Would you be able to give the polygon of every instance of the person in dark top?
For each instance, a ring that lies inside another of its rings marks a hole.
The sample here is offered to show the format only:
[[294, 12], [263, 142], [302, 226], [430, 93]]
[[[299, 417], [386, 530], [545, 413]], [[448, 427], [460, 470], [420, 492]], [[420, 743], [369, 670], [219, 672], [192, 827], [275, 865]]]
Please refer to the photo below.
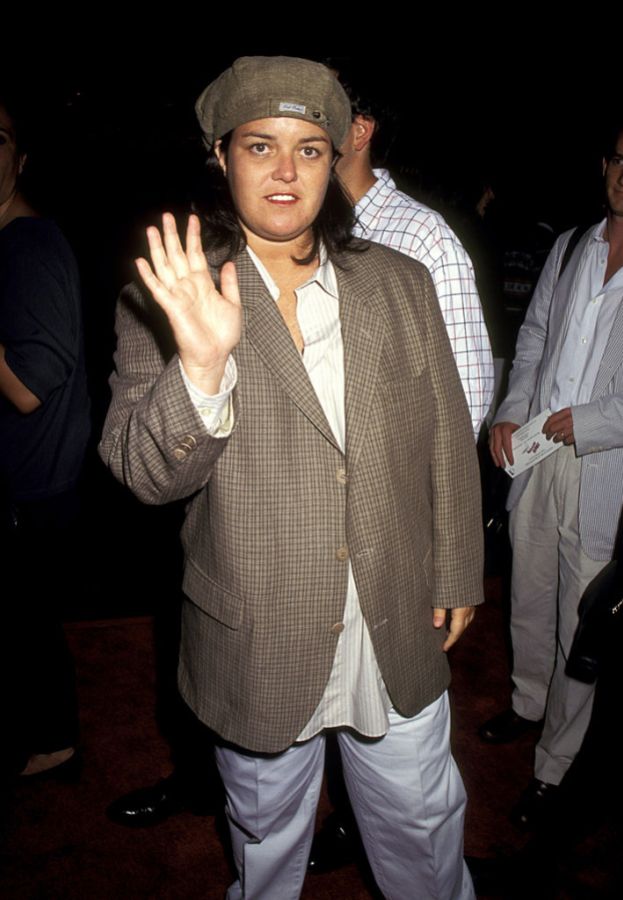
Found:
[[17, 182], [25, 162], [15, 118], [0, 104], [0, 502], [4, 617], [1, 683], [9, 725], [3, 747], [3, 773], [21, 771], [22, 776], [69, 773], [77, 767], [78, 718], [73, 667], [57, 609], [66, 591], [67, 574], [74, 566], [69, 554], [78, 511], [78, 483], [90, 427], [82, 332], [79, 278], [76, 260], [60, 229], [51, 221], [39, 216], [20, 193]]

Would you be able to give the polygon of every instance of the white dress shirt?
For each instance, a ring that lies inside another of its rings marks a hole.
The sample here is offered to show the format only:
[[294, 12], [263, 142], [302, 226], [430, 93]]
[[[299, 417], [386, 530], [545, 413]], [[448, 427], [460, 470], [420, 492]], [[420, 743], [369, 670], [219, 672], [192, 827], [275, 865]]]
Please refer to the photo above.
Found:
[[354, 207], [357, 220], [354, 233], [358, 236], [393, 248], [419, 261], [428, 268], [433, 281], [472, 419], [473, 430], [476, 436], [492, 402], [494, 383], [494, 370], [490, 344], [475, 283], [473, 268], [465, 250], [442, 216], [399, 190], [386, 170], [375, 169], [376, 182]]
[[606, 219], [596, 226], [584, 250], [572, 289], [564, 339], [553, 384], [550, 405], [552, 411], [590, 402], [597, 374], [620, 302], [623, 279], [623, 267], [615, 272], [605, 285], [604, 281], [608, 260], [609, 244], [603, 237]]

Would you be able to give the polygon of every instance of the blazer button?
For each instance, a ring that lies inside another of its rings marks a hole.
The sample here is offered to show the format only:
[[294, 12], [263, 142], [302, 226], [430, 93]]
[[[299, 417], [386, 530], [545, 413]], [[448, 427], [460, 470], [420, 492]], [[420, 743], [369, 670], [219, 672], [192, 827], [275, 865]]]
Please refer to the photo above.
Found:
[[179, 460], [183, 460], [186, 456], [187, 455], [187, 451], [181, 447], [178, 447], [174, 449], [173, 454], [175, 458]]
[[197, 445], [197, 440], [192, 434], [188, 434], [184, 436], [182, 444], [184, 446], [188, 446], [190, 450], [196, 449]]
[[336, 558], [340, 561], [346, 561], [349, 556], [348, 548], [346, 546], [342, 546], [337, 549], [336, 554]]
[[344, 631], [345, 627], [343, 623], [339, 622], [334, 624], [331, 628], [331, 632], [335, 634], [340, 634]]
[[338, 468], [336, 472], [336, 479], [338, 483], [343, 485], [347, 483], [347, 474], [345, 468]]

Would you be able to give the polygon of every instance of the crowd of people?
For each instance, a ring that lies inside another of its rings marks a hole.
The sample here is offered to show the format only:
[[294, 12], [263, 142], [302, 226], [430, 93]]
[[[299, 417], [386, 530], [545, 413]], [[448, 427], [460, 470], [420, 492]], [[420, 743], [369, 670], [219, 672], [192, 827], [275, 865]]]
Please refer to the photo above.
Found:
[[[399, 189], [383, 161], [393, 120], [349, 71], [293, 57], [242, 57], [208, 85], [197, 101], [196, 112], [207, 157], [202, 189], [182, 235], [171, 213], [147, 230], [149, 257], [137, 259], [137, 280], [122, 290], [117, 307], [112, 396], [98, 451], [107, 468], [146, 505], [185, 501], [179, 688], [191, 725], [171, 776], [114, 801], [108, 816], [121, 825], [149, 825], [192, 805], [222, 782], [237, 878], [228, 891], [229, 898], [297, 898], [306, 874], [340, 865], [361, 839], [380, 891], [388, 898], [473, 898], [475, 886], [463, 856], [465, 790], [451, 753], [447, 653], [471, 623], [483, 598], [483, 522], [477, 444], [488, 440], [494, 469], [525, 464], [520, 428], [536, 420], [529, 449], [547, 452], [513, 480], [508, 499], [512, 565], [513, 704], [480, 727], [479, 739], [500, 744], [539, 729], [534, 776], [511, 815], [521, 828], [536, 829], [570, 815], [578, 784], [601, 751], [618, 673], [602, 644], [595, 667], [606, 673], [592, 720], [594, 686], [570, 666], [581, 598], [613, 557], [623, 498], [621, 416], [623, 312], [623, 129], [613, 127], [603, 151], [605, 219], [563, 234], [552, 246], [521, 326], [511, 364], [502, 257], [496, 270], [481, 226], [480, 256], [472, 228], [462, 242], [440, 214]], [[90, 433], [77, 263], [58, 227], [31, 207], [19, 187], [28, 152], [15, 111], [0, 102], [0, 495], [10, 583], [22, 586], [9, 605], [5, 684], [20, 684], [10, 692], [7, 772], [26, 780], [77, 770], [80, 760], [74, 675], [58, 612], [50, 603], [79, 512], [81, 468]], [[325, 747], [336, 810], [314, 838], [316, 806], [325, 768]], [[485, 179], [470, 214], [482, 227], [496, 187]], [[607, 602], [616, 620], [618, 568], [592, 605]], [[511, 481], [494, 481], [503, 496]]]

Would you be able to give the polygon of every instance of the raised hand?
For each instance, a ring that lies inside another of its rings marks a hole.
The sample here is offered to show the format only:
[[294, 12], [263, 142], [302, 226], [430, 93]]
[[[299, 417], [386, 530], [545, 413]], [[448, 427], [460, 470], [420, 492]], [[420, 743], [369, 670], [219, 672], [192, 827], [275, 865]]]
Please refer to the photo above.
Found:
[[136, 264], [141, 278], [167, 316], [184, 370], [191, 381], [208, 395], [218, 392], [228, 356], [240, 339], [242, 314], [235, 267], [231, 262], [225, 263], [221, 271], [221, 293], [217, 290], [212, 279], [201, 244], [199, 219], [194, 214], [189, 217], [186, 236], [186, 250], [181, 245], [174, 217], [166, 212], [163, 216], [164, 245], [157, 227], [148, 228], [147, 233], [152, 265], [144, 258], [137, 259]]

